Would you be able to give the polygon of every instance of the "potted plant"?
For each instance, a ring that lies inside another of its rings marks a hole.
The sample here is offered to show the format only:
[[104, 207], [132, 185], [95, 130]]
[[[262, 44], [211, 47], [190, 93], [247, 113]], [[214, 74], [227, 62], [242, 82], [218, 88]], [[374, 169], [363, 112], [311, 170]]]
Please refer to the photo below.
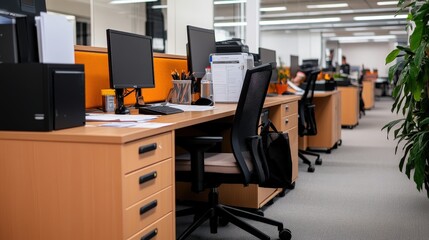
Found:
[[388, 134], [392, 131], [394, 138], [397, 142], [395, 150], [395, 155], [400, 150], [402, 156], [400, 160], [399, 167], [400, 171], [404, 170], [409, 179], [412, 175], [418, 190], [421, 191], [424, 185], [429, 198], [429, 101], [428, 97], [429, 83], [429, 28], [428, 24], [429, 18], [429, 0], [399, 0], [397, 5], [399, 8], [398, 12], [405, 10], [410, 10], [407, 18], [408, 22], [407, 27], [412, 33], [409, 37], [409, 46], [399, 46], [386, 57], [386, 64], [393, 62], [396, 58], [398, 61], [389, 70], [389, 79], [393, 80], [393, 75], [398, 74], [392, 94], [394, 102], [390, 111], [402, 114], [403, 118], [391, 122], [384, 126]]

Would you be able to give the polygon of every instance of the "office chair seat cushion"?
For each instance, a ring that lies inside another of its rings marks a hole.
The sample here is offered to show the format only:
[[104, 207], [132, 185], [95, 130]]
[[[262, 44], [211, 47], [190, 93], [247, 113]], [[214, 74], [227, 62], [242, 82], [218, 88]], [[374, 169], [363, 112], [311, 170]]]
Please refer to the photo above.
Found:
[[[234, 157], [233, 153], [205, 153], [204, 158], [205, 172], [211, 173], [234, 174], [240, 174], [240, 170]], [[176, 171], [180, 171], [185, 172], [191, 171], [191, 163], [189, 154], [183, 154], [176, 156], [175, 164], [176, 166]], [[248, 166], [252, 166], [252, 164], [248, 164]]]

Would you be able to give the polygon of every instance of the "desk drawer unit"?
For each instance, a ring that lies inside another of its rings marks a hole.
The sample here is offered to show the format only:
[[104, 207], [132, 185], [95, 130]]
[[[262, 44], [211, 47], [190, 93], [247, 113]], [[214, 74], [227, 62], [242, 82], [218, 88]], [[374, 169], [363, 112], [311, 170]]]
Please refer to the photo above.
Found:
[[298, 160], [299, 162], [298, 153], [298, 102], [295, 102], [283, 104], [281, 106], [281, 123], [279, 131], [283, 131], [288, 133], [290, 142], [291, 153], [292, 161], [292, 183], [296, 180], [298, 176]]
[[[141, 236], [157, 239], [163, 239], [159, 236], [165, 236], [165, 233], [155, 236], [153, 231], [147, 229], [149, 225], [160, 220], [169, 214], [174, 216], [173, 211], [174, 207], [173, 194], [174, 178], [172, 154], [173, 150], [172, 133], [169, 132], [135, 141], [124, 145], [122, 153], [123, 179], [122, 183], [123, 189], [123, 204], [124, 208], [123, 213], [123, 238], [128, 239], [137, 233], [148, 231]], [[176, 229], [170, 227], [170, 231]]]

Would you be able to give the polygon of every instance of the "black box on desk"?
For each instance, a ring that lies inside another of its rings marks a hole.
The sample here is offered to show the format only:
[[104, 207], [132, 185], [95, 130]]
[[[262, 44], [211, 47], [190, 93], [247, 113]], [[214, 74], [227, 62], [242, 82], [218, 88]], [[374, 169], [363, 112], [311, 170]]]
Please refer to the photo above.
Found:
[[[315, 88], [314, 90], [317, 91], [331, 91], [335, 90], [337, 86], [335, 81], [331, 80], [319, 80], [321, 81], [316, 81]], [[300, 88], [305, 89], [307, 83], [305, 82], [300, 85]]]
[[0, 119], [0, 130], [46, 131], [56, 130], [85, 125], [85, 90], [84, 69], [84, 65], [66, 64], [56, 64], [22, 63], [16, 64], [8, 63], [4, 63], [0, 65], [0, 85], [2, 89], [0, 96], [2, 117]]

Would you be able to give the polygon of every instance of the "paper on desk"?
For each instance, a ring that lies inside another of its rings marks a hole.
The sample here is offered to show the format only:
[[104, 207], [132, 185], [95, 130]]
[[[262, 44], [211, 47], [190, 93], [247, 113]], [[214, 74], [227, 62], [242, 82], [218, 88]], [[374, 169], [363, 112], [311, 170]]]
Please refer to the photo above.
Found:
[[158, 118], [158, 116], [154, 115], [127, 115], [107, 114], [90, 114], [86, 116], [86, 121], [94, 121], [115, 122], [143, 122], [151, 120]]
[[164, 123], [146, 122], [109, 122], [111, 123], [106, 123], [98, 125], [100, 127], [107, 127], [126, 128], [158, 128], [170, 125], [172, 125], [172, 123]]
[[189, 105], [173, 104], [169, 104], [171, 103], [167, 104], [169, 106], [180, 109], [186, 112], [189, 111], [205, 111], [212, 110], [216, 107], [213, 106], [209, 106], [195, 105]]

